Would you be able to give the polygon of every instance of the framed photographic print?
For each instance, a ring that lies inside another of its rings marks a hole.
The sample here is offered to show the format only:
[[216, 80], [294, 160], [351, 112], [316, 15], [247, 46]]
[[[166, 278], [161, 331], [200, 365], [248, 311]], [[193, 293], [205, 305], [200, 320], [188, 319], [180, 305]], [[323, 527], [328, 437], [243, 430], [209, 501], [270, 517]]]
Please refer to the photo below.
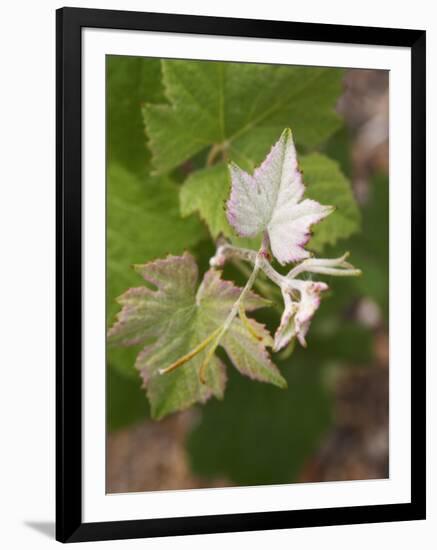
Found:
[[421, 519], [425, 517], [425, 31], [66, 8], [57, 11], [57, 539], [66, 542]]

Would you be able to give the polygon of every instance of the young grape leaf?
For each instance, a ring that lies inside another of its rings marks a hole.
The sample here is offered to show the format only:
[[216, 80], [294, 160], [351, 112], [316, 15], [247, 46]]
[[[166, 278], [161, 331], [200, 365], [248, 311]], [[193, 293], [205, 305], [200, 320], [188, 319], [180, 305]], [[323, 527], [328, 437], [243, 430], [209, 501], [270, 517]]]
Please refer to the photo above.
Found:
[[196, 61], [164, 60], [162, 64], [164, 90], [170, 104], [146, 105], [144, 109], [144, 118], [154, 165], [158, 173], [168, 172], [204, 149], [215, 145], [217, 151], [226, 154], [241, 164], [241, 155], [251, 160], [258, 163], [274, 139], [287, 124], [294, 129], [300, 144], [307, 148], [313, 148], [323, 141], [339, 127], [340, 119], [334, 111], [334, 104], [341, 90], [342, 70], [327, 68]]
[[[336, 209], [331, 215], [313, 227], [313, 235], [307, 247], [317, 252], [321, 252], [325, 245], [333, 244], [339, 240], [350, 237], [360, 229], [360, 212], [355, 200], [349, 181], [344, 175], [336, 162], [321, 154], [315, 153], [299, 157], [299, 165], [303, 172], [303, 179], [306, 186], [305, 196], [322, 203], [334, 205]], [[221, 233], [236, 244], [252, 248], [260, 248], [258, 246], [241, 242], [239, 238], [235, 237], [233, 230], [228, 222], [223, 206], [230, 194], [230, 178], [228, 169], [224, 163], [219, 164], [191, 173], [181, 187], [180, 194], [181, 214], [185, 217], [197, 211], [201, 219], [207, 224], [211, 235], [215, 240]], [[253, 170], [253, 163], [248, 169]]]
[[232, 185], [230, 198], [227, 203], [227, 219], [239, 235], [245, 237], [253, 237], [267, 230], [272, 253], [281, 264], [303, 260], [311, 254], [303, 248], [310, 238], [310, 227], [330, 214], [334, 208], [330, 206], [323, 206], [316, 201], [309, 199], [302, 200], [305, 189], [297, 160], [297, 155], [290, 129], [286, 129], [261, 165], [250, 175], [235, 164], [229, 164]]
[[306, 348], [306, 342], [305, 337], [308, 331], [313, 316], [320, 305], [320, 294], [328, 289], [327, 284], [322, 282], [306, 281], [300, 281], [300, 301], [293, 301], [289, 293], [284, 293], [284, 310], [282, 314], [280, 324], [275, 334], [274, 343], [274, 351], [278, 351], [286, 346], [296, 336], [302, 346]]
[[[217, 356], [213, 357], [206, 371], [205, 384], [200, 381], [199, 372], [208, 350], [204, 348], [181, 366], [165, 374], [159, 373], [194, 350], [222, 325], [241, 290], [231, 282], [221, 279], [219, 272], [210, 269], [205, 275], [201, 285], [197, 286], [198, 273], [194, 258], [186, 252], [183, 256], [172, 256], [142, 265], [136, 266], [136, 270], [144, 279], [147, 286], [128, 289], [118, 300], [122, 307], [116, 322], [107, 335], [109, 344], [127, 346], [142, 344], [144, 348], [137, 357], [136, 366], [140, 371], [151, 405], [151, 410], [153, 418], [160, 418], [174, 411], [184, 409], [197, 402], [204, 402], [213, 395], [219, 398], [223, 396], [226, 378], [223, 364]], [[239, 319], [235, 319], [220, 343], [235, 367], [242, 373], [252, 378], [282, 387], [287, 384], [270, 359], [264, 344], [252, 334]], [[251, 291], [244, 301], [245, 311], [252, 311], [268, 303]], [[263, 326], [252, 319], [248, 319], [255, 333], [262, 335], [263, 342], [271, 342], [271, 338]]]

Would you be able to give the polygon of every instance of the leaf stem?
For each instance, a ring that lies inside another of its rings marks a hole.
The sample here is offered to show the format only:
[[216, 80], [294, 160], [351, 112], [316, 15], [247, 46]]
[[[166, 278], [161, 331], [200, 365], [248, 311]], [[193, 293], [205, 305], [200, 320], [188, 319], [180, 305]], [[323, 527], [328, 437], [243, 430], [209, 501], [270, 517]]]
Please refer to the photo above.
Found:
[[214, 267], [222, 265], [223, 261], [227, 257], [237, 257], [254, 264], [258, 258], [259, 267], [274, 283], [280, 287], [289, 282], [287, 278], [276, 271], [264, 255], [265, 254], [260, 254], [261, 250], [265, 252], [265, 242], [258, 253], [253, 250], [241, 248], [228, 244], [219, 246], [215, 257], [209, 263]]
[[[259, 278], [254, 282], [254, 287], [266, 298], [274, 302], [276, 298], [280, 297], [279, 291], [277, 291], [276, 287], [271, 286], [267, 281], [263, 281]], [[239, 260], [234, 259], [232, 263], [245, 277], [249, 277], [252, 270]]]
[[202, 383], [206, 383], [206, 369], [222, 338], [228, 330], [231, 324], [238, 312], [241, 304], [242, 304], [245, 297], [252, 287], [254, 283], [260, 268], [260, 262], [262, 258], [262, 255], [265, 251], [265, 244], [264, 242], [260, 249], [255, 255], [254, 267], [252, 272], [238, 298], [233, 305], [226, 319], [220, 329], [203, 362], [199, 371], [199, 378]]
[[228, 143], [229, 142], [225, 141], [222, 143], [217, 143], [213, 145], [212, 146], [207, 157], [206, 164], [207, 168], [213, 165], [220, 153], [222, 154], [223, 158], [224, 159], [225, 159], [226, 153], [228, 147]]
[[249, 333], [253, 336], [255, 340], [260, 341], [262, 341], [262, 336], [259, 335], [250, 322], [250, 321], [247, 316], [245, 310], [243, 303], [240, 303], [238, 311], [238, 315], [244, 325], [247, 329]]
[[220, 331], [221, 326], [214, 331], [204, 340], [188, 353], [183, 356], [173, 363], [168, 367], [158, 370], [159, 374], [166, 374], [178, 368], [186, 363], [202, 351], [204, 350]]
[[[285, 277], [274, 269], [268, 260], [265, 255], [261, 255], [259, 261], [259, 267], [266, 275], [271, 280], [281, 289], [287, 288], [291, 290], [295, 289], [299, 289], [299, 281], [295, 278], [302, 273], [306, 272], [322, 274], [345, 277], [352, 276], [359, 276], [363, 273], [359, 269], [355, 269], [352, 265], [345, 261], [348, 256], [348, 252], [341, 257], [334, 259], [315, 259], [311, 258], [303, 261], [292, 269]], [[229, 244], [225, 244], [218, 247], [216, 256], [210, 260], [211, 266], [222, 266], [227, 258], [240, 258], [253, 264], [258, 256], [256, 252], [252, 250], [238, 247]]]

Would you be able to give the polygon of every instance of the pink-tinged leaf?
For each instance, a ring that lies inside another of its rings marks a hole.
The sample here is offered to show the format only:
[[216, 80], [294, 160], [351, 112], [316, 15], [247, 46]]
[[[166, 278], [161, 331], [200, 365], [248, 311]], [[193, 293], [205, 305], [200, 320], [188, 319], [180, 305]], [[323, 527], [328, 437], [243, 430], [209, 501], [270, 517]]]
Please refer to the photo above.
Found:
[[275, 334], [273, 351], [278, 351], [283, 348], [296, 336], [302, 346], [306, 348], [306, 342], [305, 338], [307, 333], [313, 316], [320, 304], [320, 294], [328, 289], [328, 285], [322, 282], [318, 282], [295, 280], [293, 281], [300, 293], [300, 301], [293, 301], [288, 291], [283, 292], [284, 302], [284, 310], [282, 315], [280, 324]]
[[296, 336], [295, 321], [294, 317], [296, 312], [297, 304], [291, 300], [291, 296], [287, 293], [283, 293], [284, 303], [284, 310], [282, 314], [280, 324], [277, 329], [274, 336], [274, 342], [273, 351], [277, 352], [287, 346], [290, 341]]
[[[108, 334], [108, 343], [118, 345], [143, 344], [143, 348], [136, 359], [136, 367], [140, 371], [154, 417], [160, 418], [174, 411], [184, 409], [197, 402], [204, 402], [213, 395], [219, 398], [223, 396], [226, 380], [225, 367], [218, 357], [214, 356], [206, 369], [206, 384], [199, 380], [199, 372], [209, 349], [200, 345], [223, 324], [241, 291], [232, 282], [221, 279], [219, 271], [209, 270], [205, 275], [199, 288], [197, 268], [194, 258], [187, 253], [179, 257], [171, 256], [135, 268], [149, 286], [130, 289], [118, 299], [123, 307]], [[263, 326], [250, 319], [257, 332], [263, 337], [258, 342], [240, 320], [236, 319], [220, 343], [237, 369], [253, 378], [281, 386], [285, 383], [279, 372], [270, 360], [265, 347], [271, 337]], [[244, 301], [244, 307], [248, 312], [264, 306], [268, 303], [250, 291]], [[176, 369], [164, 374], [159, 374], [164, 370], [200, 346], [201, 350]]]
[[293, 140], [291, 130], [286, 129], [261, 165], [250, 175], [233, 163], [229, 166], [232, 184], [230, 197], [227, 203], [227, 216], [229, 222], [240, 236], [251, 237], [264, 231], [268, 233], [273, 254], [281, 264], [297, 261], [307, 258], [309, 254], [304, 248], [310, 237], [310, 229], [312, 225], [319, 222], [333, 211], [332, 206], [324, 206], [315, 201], [307, 199], [302, 200], [305, 189], [298, 165], [296, 149]]
[[296, 331], [296, 335], [301, 345], [306, 347], [306, 342], [305, 338], [307, 333], [313, 316], [320, 304], [320, 294], [328, 289], [328, 284], [321, 282], [304, 281], [302, 286], [301, 297], [295, 319]]

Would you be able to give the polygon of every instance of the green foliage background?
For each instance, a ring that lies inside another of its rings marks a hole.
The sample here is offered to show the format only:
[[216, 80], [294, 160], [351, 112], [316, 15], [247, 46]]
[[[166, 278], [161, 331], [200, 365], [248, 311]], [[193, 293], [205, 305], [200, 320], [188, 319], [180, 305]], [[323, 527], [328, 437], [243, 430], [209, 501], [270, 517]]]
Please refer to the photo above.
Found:
[[[214, 239], [221, 233], [235, 241], [222, 209], [230, 188], [225, 163], [231, 159], [250, 171], [261, 161], [287, 125], [293, 129], [309, 197], [337, 206], [336, 212], [316, 228], [310, 246], [315, 251], [333, 257], [350, 249], [353, 263], [365, 273], [360, 279], [326, 279], [332, 289], [315, 316], [308, 339], [308, 350], [296, 349], [288, 358], [273, 358], [288, 382], [287, 391], [242, 378], [233, 368], [228, 368], [229, 378], [223, 401], [212, 400], [202, 407], [199, 421], [186, 444], [194, 471], [205, 476], [226, 476], [237, 484], [281, 483], [296, 480], [307, 457], [315, 450], [332, 422], [332, 401], [328, 380], [338, 369], [353, 365], [366, 365], [372, 362], [372, 333], [349, 318], [348, 310], [360, 296], [371, 296], [381, 307], [387, 320], [388, 308], [388, 187], [386, 178], [380, 176], [371, 188], [373, 195], [363, 211], [359, 211], [350, 186], [349, 135], [333, 109], [341, 91], [342, 71], [333, 69], [208, 62], [176, 61], [111, 56], [107, 57], [107, 320], [110, 325], [118, 308], [115, 298], [128, 288], [142, 282], [129, 266], [190, 249], [204, 272], [214, 251]], [[116, 430], [149, 416], [149, 408], [139, 377], [133, 366], [138, 348], [112, 349], [107, 351], [108, 373], [108, 429]], [[262, 320], [273, 331], [280, 319], [277, 309], [265, 310]], [[226, 267], [225, 276], [243, 283], [243, 273]]]

